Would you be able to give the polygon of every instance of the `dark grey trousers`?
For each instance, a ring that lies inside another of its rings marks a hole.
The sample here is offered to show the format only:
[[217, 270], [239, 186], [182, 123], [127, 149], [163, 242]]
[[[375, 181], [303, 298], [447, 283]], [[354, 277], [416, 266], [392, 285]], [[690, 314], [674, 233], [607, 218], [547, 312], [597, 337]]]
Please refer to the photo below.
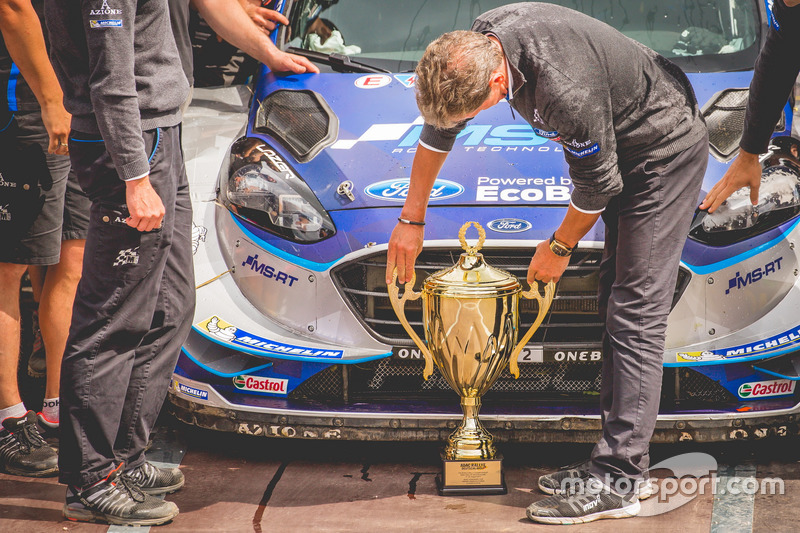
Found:
[[143, 233], [126, 225], [125, 184], [119, 178], [103, 141], [73, 131], [69, 142], [72, 164], [82, 187], [92, 202], [89, 231], [85, 251], [82, 278], [78, 286], [69, 338], [62, 365], [61, 384], [59, 469], [61, 483], [84, 487], [103, 479], [118, 464], [124, 462], [126, 470], [143, 464], [145, 447], [165, 397], [181, 346], [189, 331], [195, 300], [191, 242], [191, 205], [180, 140], [180, 126], [143, 132], [151, 165], [150, 181], [166, 208], [162, 229]]
[[605, 323], [601, 395], [602, 436], [593, 451], [590, 471], [601, 478], [609, 474], [614, 482], [620, 478], [640, 479], [649, 466], [649, 443], [654, 430], [659, 407], [662, 380], [666, 325], [676, 283], [679, 262], [708, 161], [708, 140], [705, 138], [690, 148], [663, 161], [642, 161], [626, 166], [621, 162], [624, 184], [623, 192], [613, 199], [602, 215], [605, 225], [605, 248], [600, 270], [599, 303], [601, 317]]

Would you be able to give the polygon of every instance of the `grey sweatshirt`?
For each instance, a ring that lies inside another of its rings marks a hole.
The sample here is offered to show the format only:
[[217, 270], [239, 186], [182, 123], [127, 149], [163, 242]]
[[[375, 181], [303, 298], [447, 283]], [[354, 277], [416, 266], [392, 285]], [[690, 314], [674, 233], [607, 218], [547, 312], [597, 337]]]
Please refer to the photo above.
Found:
[[[611, 198], [622, 191], [623, 182], [620, 166], [644, 159], [659, 160], [678, 153], [700, 141], [705, 136], [705, 126], [688, 79], [679, 68], [658, 54], [598, 20], [573, 10], [545, 3], [525, 3], [506, 6], [486, 12], [473, 23], [472, 31], [493, 34], [500, 40], [511, 70], [513, 95], [509, 103], [534, 129], [537, 134], [561, 143], [574, 185], [571, 201], [574, 206], [585, 212], [597, 212], [603, 210]], [[448, 152], [463, 125], [442, 131], [425, 124], [420, 139], [422, 145]]]
[[121, 179], [125, 180], [149, 174], [149, 164], [142, 132], [159, 127], [171, 127], [181, 122], [180, 107], [188, 95], [188, 83], [183, 72], [171, 29], [166, 0], [45, 0], [45, 16], [51, 44], [51, 60], [64, 92], [65, 108], [73, 115], [72, 128], [83, 133], [101, 135]]

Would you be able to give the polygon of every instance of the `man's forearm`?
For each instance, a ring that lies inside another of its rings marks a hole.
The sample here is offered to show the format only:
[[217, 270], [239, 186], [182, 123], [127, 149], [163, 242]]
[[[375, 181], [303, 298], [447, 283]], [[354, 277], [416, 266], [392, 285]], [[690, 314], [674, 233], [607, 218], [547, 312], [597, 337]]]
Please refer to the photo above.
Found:
[[422, 146], [418, 146], [412, 165], [411, 181], [408, 193], [402, 212], [402, 217], [409, 220], [418, 221], [424, 221], [431, 190], [438, 174], [449, 153], [429, 150]]
[[63, 97], [61, 89], [49, 60], [39, 20], [29, 0], [7, 0], [0, 3], [0, 29], [11, 57], [18, 66], [20, 71], [42, 107], [61, 104]]
[[593, 227], [600, 215], [599, 213], [585, 213], [576, 209], [570, 204], [567, 214], [559, 227], [555, 232], [556, 239], [573, 248], [580, 240]]

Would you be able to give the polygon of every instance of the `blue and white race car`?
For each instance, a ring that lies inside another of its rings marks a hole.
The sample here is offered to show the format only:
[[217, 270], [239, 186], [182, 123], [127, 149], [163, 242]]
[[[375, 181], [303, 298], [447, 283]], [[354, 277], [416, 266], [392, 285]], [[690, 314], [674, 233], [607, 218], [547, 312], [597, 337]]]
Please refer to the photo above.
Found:
[[[408, 189], [410, 168], [422, 125], [414, 97], [414, 66], [429, 42], [448, 30], [469, 28], [475, 16], [505, 1], [281, 0], [274, 3], [292, 22], [272, 34], [279, 46], [312, 59], [322, 73], [278, 77], [263, 67], [254, 81], [252, 96], [238, 88], [198, 90], [186, 119], [185, 147], [194, 203], [197, 306], [193, 327], [174, 374], [168, 405], [181, 420], [198, 426], [255, 435], [318, 439], [444, 440], [461, 419], [458, 398], [438, 373], [423, 381], [421, 356], [393, 313], [384, 280], [387, 243]], [[662, 398], [654, 441], [747, 439], [798, 433], [800, 361], [800, 259], [796, 245], [800, 239], [800, 144], [792, 137], [793, 103], [788, 101], [769, 152], [765, 155], [760, 204], [754, 209], [745, 190], [735, 194], [715, 214], [697, 213], [687, 237], [669, 319]], [[458, 230], [466, 220], [478, 221], [488, 232], [482, 252], [490, 264], [524, 278], [535, 245], [551, 235], [567, 209], [572, 186], [560, 144], [537, 134], [502, 103], [478, 115], [460, 135], [430, 195], [424, 249], [417, 261], [416, 280], [455, 263], [460, 252]], [[602, 358], [596, 294], [604, 228], [599, 223], [579, 244], [544, 323], [519, 357], [520, 379], [504, 373], [484, 399], [481, 420], [500, 441], [595, 441], [600, 427], [598, 399]], [[710, 130], [709, 163], [702, 194], [721, 178], [739, 146], [752, 69], [770, 20], [763, 0], [714, 0], [671, 2], [652, 0], [559, 1], [562, 5], [587, 12], [676, 62], [690, 77]], [[421, 335], [421, 307], [405, 307], [412, 324]], [[536, 310], [523, 301], [520, 329], [526, 330]]]

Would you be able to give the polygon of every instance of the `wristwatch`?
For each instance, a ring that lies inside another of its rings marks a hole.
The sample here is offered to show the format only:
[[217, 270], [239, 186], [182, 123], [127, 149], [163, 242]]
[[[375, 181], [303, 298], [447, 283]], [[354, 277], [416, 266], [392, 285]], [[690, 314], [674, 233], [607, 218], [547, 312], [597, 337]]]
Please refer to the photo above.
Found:
[[571, 255], [573, 248], [562, 242], [557, 240], [554, 233], [549, 241], [549, 246], [552, 252], [556, 255], [562, 257], [567, 257]]

